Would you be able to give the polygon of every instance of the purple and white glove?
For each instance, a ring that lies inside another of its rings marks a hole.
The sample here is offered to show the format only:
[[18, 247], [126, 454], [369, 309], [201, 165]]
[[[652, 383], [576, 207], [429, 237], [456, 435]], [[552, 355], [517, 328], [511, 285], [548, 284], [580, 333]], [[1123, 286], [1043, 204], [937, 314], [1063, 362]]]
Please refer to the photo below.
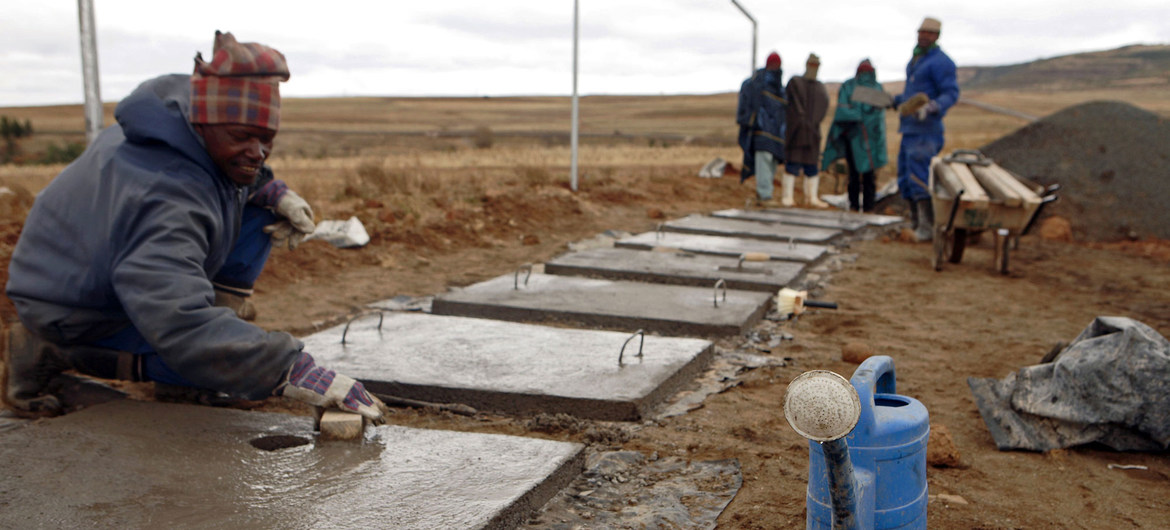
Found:
[[277, 222], [264, 227], [263, 231], [271, 236], [274, 246], [280, 246], [286, 243], [289, 250], [294, 250], [304, 238], [315, 230], [315, 226], [312, 209], [306, 201], [292, 190], [286, 190], [275, 206], [275, 212], [284, 218]]
[[273, 391], [273, 395], [282, 396], [304, 402], [314, 406], [326, 408], [331, 407], [360, 414], [377, 425], [383, 424], [388, 410], [385, 404], [365, 390], [364, 385], [352, 378], [318, 366], [312, 356], [306, 352], [302, 352], [290, 369], [284, 381]]
[[927, 116], [938, 113], [940, 110], [940, 105], [934, 100], [930, 100], [917, 111], [917, 119], [921, 121], [925, 120]]

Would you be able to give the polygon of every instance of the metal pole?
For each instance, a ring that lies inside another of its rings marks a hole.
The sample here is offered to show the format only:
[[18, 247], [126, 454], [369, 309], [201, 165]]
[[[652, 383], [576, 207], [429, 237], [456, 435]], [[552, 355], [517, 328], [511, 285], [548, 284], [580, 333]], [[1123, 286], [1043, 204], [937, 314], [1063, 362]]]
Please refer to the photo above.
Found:
[[751, 70], [749, 74], [754, 74], [756, 70], [757, 58], [758, 24], [755, 18], [736, 0], [730, 0], [751, 22], [753, 27], [752, 44], [752, 49]]
[[578, 0], [574, 0], [573, 39], [573, 62], [571, 140], [571, 190], [575, 192], [578, 188], [578, 142], [579, 120], [578, 91], [578, 21], [579, 17]]
[[92, 0], [78, 0], [80, 35], [84, 92], [84, 109], [86, 124], [87, 143], [92, 143], [103, 126], [103, 113], [99, 85], [98, 61], [93, 4]]

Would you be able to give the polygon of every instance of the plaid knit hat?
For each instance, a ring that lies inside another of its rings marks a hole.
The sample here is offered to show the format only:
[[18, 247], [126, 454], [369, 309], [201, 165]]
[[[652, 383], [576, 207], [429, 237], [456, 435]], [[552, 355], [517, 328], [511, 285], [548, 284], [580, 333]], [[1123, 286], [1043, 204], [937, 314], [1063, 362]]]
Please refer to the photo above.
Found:
[[288, 80], [290, 76], [285, 58], [279, 51], [259, 43], [239, 43], [232, 34], [217, 31], [213, 51], [213, 58], [209, 64], [197, 53], [191, 81], [192, 89], [189, 122], [199, 124], [238, 124], [251, 125], [278, 130], [280, 101], [279, 82]]

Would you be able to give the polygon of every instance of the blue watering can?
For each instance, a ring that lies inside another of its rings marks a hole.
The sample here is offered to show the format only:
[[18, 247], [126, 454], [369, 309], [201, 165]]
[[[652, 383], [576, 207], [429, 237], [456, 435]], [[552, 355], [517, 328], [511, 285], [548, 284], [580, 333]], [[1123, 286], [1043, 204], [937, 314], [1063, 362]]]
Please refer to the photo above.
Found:
[[874, 356], [863, 362], [848, 381], [833, 372], [817, 370], [804, 373], [791, 382], [785, 397], [785, 415], [792, 428], [810, 440], [806, 525], [810, 529], [925, 529], [927, 504], [926, 451], [929, 432], [928, 412], [921, 401], [895, 393], [895, 375], [893, 359], [888, 356]]

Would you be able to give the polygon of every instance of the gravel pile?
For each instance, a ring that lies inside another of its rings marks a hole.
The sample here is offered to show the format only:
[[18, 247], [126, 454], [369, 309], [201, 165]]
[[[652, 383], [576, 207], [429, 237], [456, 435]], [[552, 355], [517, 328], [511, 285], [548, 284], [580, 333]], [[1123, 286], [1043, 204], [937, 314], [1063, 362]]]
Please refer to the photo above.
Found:
[[1074, 235], [1077, 240], [1104, 241], [1153, 238], [1170, 239], [1170, 123], [1154, 114], [1123, 102], [1113, 101], [1097, 101], [1070, 107], [1020, 129], [981, 148], [982, 152], [1003, 167], [1041, 184], [1061, 184], [1060, 201], [1046, 208], [1045, 214], [1065, 217], [1071, 222]]

